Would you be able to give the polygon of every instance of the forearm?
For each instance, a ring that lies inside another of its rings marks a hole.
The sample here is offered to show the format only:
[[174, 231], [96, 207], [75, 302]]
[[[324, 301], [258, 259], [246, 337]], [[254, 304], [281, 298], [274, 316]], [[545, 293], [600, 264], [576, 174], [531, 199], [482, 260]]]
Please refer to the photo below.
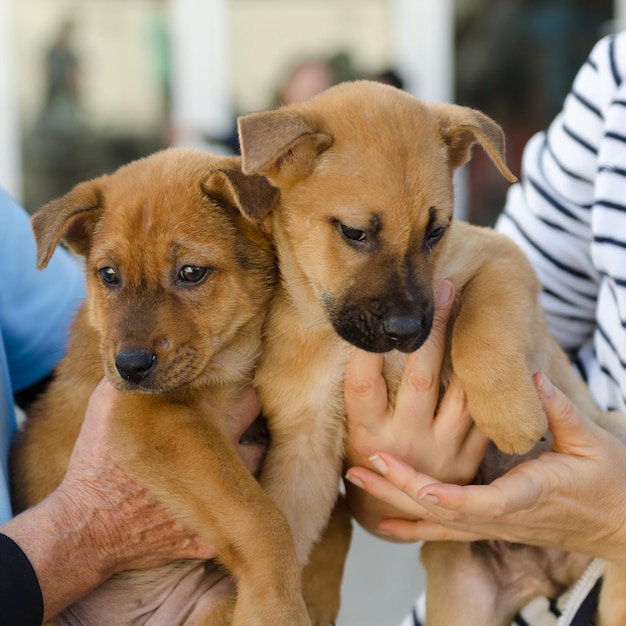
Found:
[[8, 522], [0, 528], [1, 532], [17, 543], [28, 558], [37, 576], [43, 599], [44, 619], [49, 619], [100, 584], [113, 572], [110, 566], [103, 557], [107, 554], [97, 546], [91, 529], [93, 513], [84, 512], [81, 516], [73, 515], [61, 498], [54, 494], [38, 506], [25, 512]]

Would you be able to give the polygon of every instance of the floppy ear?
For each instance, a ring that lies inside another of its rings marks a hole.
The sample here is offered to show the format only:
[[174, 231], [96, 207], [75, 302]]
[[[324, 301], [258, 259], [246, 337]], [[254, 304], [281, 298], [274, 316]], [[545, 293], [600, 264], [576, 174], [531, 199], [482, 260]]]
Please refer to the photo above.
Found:
[[505, 137], [502, 128], [493, 120], [478, 110], [456, 105], [444, 104], [446, 105], [433, 105], [439, 118], [442, 137], [448, 146], [449, 158], [452, 169], [457, 168], [470, 160], [473, 146], [476, 143], [480, 144], [502, 175], [511, 182], [518, 180], [505, 163]]
[[86, 182], [80, 183], [65, 195], [44, 205], [31, 217], [31, 225], [37, 245], [37, 267], [42, 270], [48, 263], [56, 247], [62, 239], [74, 253], [84, 255], [88, 253], [91, 241], [91, 236], [95, 227], [101, 216], [103, 209], [103, 196], [107, 175]]
[[262, 174], [279, 188], [284, 180], [291, 178], [305, 176], [310, 172], [318, 155], [332, 145], [332, 138], [311, 128], [298, 112], [285, 107], [277, 110], [249, 114], [238, 118], [239, 139], [242, 155], [242, 171], [247, 174]]
[[241, 169], [241, 161], [238, 157], [219, 162], [217, 166], [202, 183], [202, 188], [205, 194], [221, 203], [226, 203], [238, 209], [245, 217], [259, 221], [268, 215], [279, 192], [263, 175], [245, 175]]

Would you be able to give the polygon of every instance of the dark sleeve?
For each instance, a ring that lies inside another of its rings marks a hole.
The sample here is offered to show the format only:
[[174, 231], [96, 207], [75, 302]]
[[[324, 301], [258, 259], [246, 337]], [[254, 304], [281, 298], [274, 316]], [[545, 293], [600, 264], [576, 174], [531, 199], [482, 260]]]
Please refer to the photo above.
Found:
[[7, 536], [0, 534], [0, 626], [41, 626], [43, 619], [43, 600], [37, 576], [29, 560], [19, 546]]

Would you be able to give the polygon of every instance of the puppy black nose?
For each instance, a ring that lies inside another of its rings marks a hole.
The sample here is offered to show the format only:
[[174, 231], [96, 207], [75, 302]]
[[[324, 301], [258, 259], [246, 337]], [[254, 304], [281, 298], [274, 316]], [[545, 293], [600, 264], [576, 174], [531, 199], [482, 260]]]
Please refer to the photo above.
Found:
[[397, 316], [386, 318], [383, 323], [383, 328], [386, 335], [393, 341], [398, 343], [415, 338], [422, 330], [422, 324], [420, 320], [414, 317]]
[[117, 354], [115, 362], [115, 366], [122, 378], [126, 379], [138, 384], [148, 376], [156, 360], [156, 356], [144, 350], [133, 350], [129, 351], [122, 351]]

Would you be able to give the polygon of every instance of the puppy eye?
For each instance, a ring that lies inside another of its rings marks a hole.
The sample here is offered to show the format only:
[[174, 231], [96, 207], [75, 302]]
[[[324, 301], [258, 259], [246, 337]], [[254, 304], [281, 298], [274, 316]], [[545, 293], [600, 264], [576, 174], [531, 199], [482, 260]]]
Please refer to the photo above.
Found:
[[427, 234], [425, 244], [430, 248], [440, 240], [446, 232], [446, 228], [442, 226], [434, 228]]
[[114, 268], [108, 266], [99, 270], [99, 274], [102, 281], [106, 286], [117, 286], [120, 282], [119, 276], [117, 272]]
[[210, 272], [209, 268], [190, 265], [186, 265], [179, 271], [178, 278], [180, 282], [196, 284], [201, 282]]
[[367, 241], [367, 233], [363, 230], [351, 227], [344, 224], [339, 223], [338, 225], [340, 232], [345, 239], [352, 241], [359, 242], [363, 243]]

